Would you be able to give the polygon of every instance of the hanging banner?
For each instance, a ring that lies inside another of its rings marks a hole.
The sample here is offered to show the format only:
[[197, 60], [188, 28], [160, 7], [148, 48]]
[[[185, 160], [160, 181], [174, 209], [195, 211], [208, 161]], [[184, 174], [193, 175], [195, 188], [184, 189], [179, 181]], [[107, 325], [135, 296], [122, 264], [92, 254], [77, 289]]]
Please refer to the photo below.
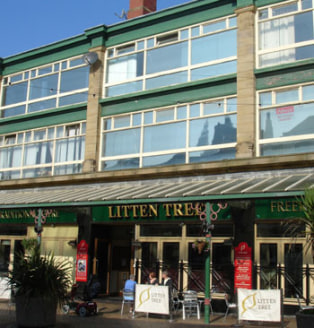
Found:
[[252, 287], [252, 248], [248, 246], [248, 244], [242, 241], [235, 249], [235, 256], [234, 265], [235, 271], [234, 276], [235, 274], [234, 285], [235, 291], [240, 288], [251, 289]]
[[140, 312], [160, 314], [169, 315], [169, 286], [157, 286], [145, 285], [137, 284], [135, 292], [135, 311]]
[[88, 278], [87, 272], [88, 266], [88, 245], [85, 240], [81, 240], [77, 247], [76, 267], [76, 281], [79, 282], [87, 282]]
[[238, 300], [238, 319], [241, 320], [260, 321], [277, 322], [281, 321], [281, 290], [255, 290], [241, 289], [241, 288], [237, 290]]

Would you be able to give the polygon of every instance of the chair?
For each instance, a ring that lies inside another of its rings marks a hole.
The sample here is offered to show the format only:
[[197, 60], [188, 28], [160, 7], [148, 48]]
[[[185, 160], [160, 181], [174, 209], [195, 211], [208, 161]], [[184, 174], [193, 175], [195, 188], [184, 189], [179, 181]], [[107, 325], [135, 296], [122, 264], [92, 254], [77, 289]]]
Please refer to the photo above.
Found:
[[200, 308], [196, 290], [195, 292], [190, 290], [183, 293], [182, 309], [183, 311], [183, 320], [187, 319], [186, 318], [186, 310], [190, 311], [189, 312], [189, 315], [192, 315], [194, 309], [196, 312], [198, 320], [200, 319]]
[[[129, 304], [131, 306], [135, 305], [134, 304], [134, 299], [135, 293], [131, 291], [124, 291], [123, 289], [123, 296], [121, 308], [121, 316], [123, 315], [124, 305], [125, 304]], [[134, 307], [132, 311], [132, 315], [134, 318]]]
[[297, 302], [298, 300], [299, 309], [302, 310], [310, 309], [314, 309], [314, 307], [312, 306], [305, 306], [301, 304], [300, 298], [299, 294], [296, 294]]
[[178, 291], [174, 288], [173, 287], [172, 295], [171, 304], [171, 308], [172, 312], [176, 313], [179, 308], [180, 302], [179, 296], [178, 295]]
[[237, 304], [235, 303], [231, 303], [229, 302], [229, 298], [228, 294], [225, 294], [225, 298], [226, 308], [227, 306], [226, 312], [224, 318], [226, 320], [228, 314], [230, 309], [235, 309], [237, 308]]

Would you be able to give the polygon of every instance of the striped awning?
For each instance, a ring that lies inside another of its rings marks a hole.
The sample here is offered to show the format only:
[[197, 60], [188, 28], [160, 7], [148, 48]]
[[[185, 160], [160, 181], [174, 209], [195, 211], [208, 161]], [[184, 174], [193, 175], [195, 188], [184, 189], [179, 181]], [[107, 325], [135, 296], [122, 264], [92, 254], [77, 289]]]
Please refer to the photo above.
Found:
[[47, 206], [82, 206], [108, 204], [136, 203], [156, 201], [214, 200], [259, 198], [268, 197], [280, 197], [298, 195], [302, 194], [305, 188], [314, 186], [314, 170], [306, 169], [307, 170], [254, 172], [209, 176], [187, 177], [168, 179], [108, 183], [86, 184], [66, 186], [33, 188], [0, 191], [0, 208], [34, 207]]

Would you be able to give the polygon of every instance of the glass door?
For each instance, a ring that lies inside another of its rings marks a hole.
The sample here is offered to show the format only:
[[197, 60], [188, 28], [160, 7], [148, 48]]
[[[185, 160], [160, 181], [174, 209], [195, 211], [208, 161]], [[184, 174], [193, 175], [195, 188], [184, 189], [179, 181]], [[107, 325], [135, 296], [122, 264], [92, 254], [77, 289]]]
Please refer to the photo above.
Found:
[[261, 243], [260, 246], [260, 289], [277, 289], [277, 274], [278, 252], [278, 248], [277, 244], [273, 243]]
[[143, 284], [147, 283], [149, 278], [148, 277], [150, 272], [155, 272], [156, 275], [158, 275], [158, 271], [159, 269], [158, 265], [157, 250], [157, 242], [145, 242], [141, 243], [142, 254], [141, 269], [141, 283]]
[[180, 243], [178, 242], [163, 242], [162, 261], [163, 259], [163, 270], [167, 270], [173, 282], [173, 286], [178, 289], [178, 275], [179, 261], [179, 257]]
[[302, 250], [304, 246], [301, 244], [284, 244], [284, 257], [285, 271], [284, 275], [285, 279], [284, 295], [285, 297], [294, 298], [297, 294], [301, 296], [303, 295], [303, 254]]

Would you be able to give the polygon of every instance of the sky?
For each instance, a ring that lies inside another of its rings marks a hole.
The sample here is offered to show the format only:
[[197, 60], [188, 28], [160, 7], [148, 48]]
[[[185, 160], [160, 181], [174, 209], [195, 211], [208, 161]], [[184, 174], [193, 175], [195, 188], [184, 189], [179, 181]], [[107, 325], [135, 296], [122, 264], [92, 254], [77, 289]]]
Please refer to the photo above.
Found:
[[[8, 0], [1, 2], [0, 35], [0, 57], [4, 58], [74, 36], [83, 34], [86, 29], [102, 24], [111, 25], [123, 21], [116, 15], [121, 15], [123, 8], [126, 12], [129, 8], [129, 0], [27, 0]], [[157, 10], [160, 10], [189, 2], [192, 0], [157, 0]]]

